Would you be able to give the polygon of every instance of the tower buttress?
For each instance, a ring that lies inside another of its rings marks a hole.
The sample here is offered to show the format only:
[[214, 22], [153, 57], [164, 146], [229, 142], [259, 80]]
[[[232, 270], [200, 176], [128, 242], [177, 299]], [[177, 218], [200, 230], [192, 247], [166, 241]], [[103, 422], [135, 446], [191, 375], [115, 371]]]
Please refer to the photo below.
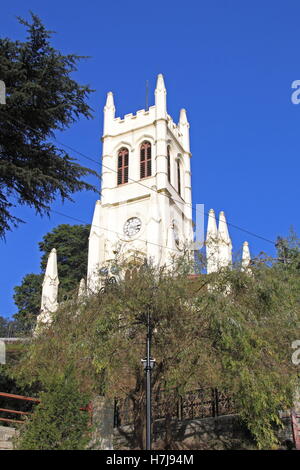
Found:
[[188, 121], [187, 118], [186, 110], [182, 108], [180, 111], [179, 128], [180, 131], [182, 135], [182, 144], [184, 149], [188, 154], [190, 151], [190, 141], [189, 130], [190, 126]]
[[102, 203], [109, 202], [111, 194], [111, 190], [113, 189], [115, 181], [115, 171], [114, 164], [112, 156], [112, 151], [111, 147], [112, 139], [111, 135], [112, 135], [114, 131], [115, 109], [113, 93], [108, 91], [107, 97], [106, 104], [104, 108], [104, 125], [102, 143], [103, 141], [102, 158], [102, 167], [101, 190], [101, 195]]
[[190, 141], [189, 130], [190, 126], [187, 118], [187, 114], [185, 109], [180, 109], [180, 116], [178, 126], [180, 132], [182, 136], [182, 145], [184, 150], [183, 157], [183, 169], [184, 173], [183, 178], [184, 188], [185, 214], [186, 218], [189, 222], [187, 225], [187, 233], [186, 234], [187, 238], [190, 238], [193, 231], [192, 222], [192, 199], [191, 176], [191, 168], [190, 161], [191, 157], [190, 148]]
[[163, 75], [159, 73], [157, 81], [155, 92], [155, 104], [156, 126], [156, 185], [158, 190], [166, 187], [167, 183], [167, 137], [167, 113], [166, 94], [167, 94], [164, 82]]
[[162, 242], [163, 244], [162, 233], [161, 220], [160, 207], [162, 203], [160, 200], [164, 197], [157, 192], [156, 186], [152, 186], [152, 191], [149, 203], [150, 207], [149, 216], [149, 220], [147, 228], [147, 236], [148, 244], [147, 251], [149, 259], [156, 263], [160, 264], [161, 257], [162, 253]]
[[159, 74], [157, 78], [157, 80], [155, 92], [155, 101], [156, 115], [156, 119], [166, 119], [167, 117], [167, 106], [166, 97], [167, 93], [164, 81], [163, 75]]

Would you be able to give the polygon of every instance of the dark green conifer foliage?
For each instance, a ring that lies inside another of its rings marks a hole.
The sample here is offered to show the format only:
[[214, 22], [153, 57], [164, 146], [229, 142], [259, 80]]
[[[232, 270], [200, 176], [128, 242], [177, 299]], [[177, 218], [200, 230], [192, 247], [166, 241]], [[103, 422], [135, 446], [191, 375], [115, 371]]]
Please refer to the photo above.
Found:
[[40, 19], [31, 13], [31, 23], [19, 18], [19, 22], [27, 28], [28, 35], [25, 41], [13, 41], [7, 38], [0, 38], [0, 79], [6, 83], [6, 104], [0, 107], [0, 236], [4, 236], [6, 232], [21, 221], [13, 215], [13, 207], [19, 204], [31, 206], [40, 215], [49, 213], [51, 203], [59, 196], [62, 200], [71, 199], [71, 195], [77, 191], [95, 189], [91, 184], [85, 182], [80, 178], [96, 173], [80, 165], [66, 152], [57, 146], [50, 140], [56, 131], [63, 131], [82, 116], [91, 118], [91, 109], [87, 103], [87, 99], [92, 90], [88, 86], [77, 83], [72, 77], [72, 73], [76, 71], [78, 61], [84, 57], [73, 54], [64, 55], [50, 45], [51, 32], [46, 30]]

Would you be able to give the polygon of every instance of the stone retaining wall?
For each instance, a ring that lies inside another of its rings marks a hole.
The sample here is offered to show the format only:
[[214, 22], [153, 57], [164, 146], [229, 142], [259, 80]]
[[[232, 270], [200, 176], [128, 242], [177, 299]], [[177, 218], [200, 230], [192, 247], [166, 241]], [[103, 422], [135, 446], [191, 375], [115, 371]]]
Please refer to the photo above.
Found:
[[13, 445], [12, 440], [16, 433], [17, 432], [15, 428], [10, 427], [0, 426], [0, 450], [13, 450]]
[[[182, 449], [217, 450], [239, 450], [246, 449], [253, 450], [257, 449], [255, 443], [246, 427], [241, 421], [238, 415], [229, 415], [213, 418], [208, 418], [182, 421], [172, 420], [169, 424], [169, 432], [167, 436], [166, 432], [166, 423], [162, 420], [154, 423], [153, 436], [153, 449], [165, 449], [169, 447], [171, 450]], [[132, 426], [124, 426], [119, 428], [114, 428], [113, 443], [113, 448], [116, 450], [134, 449], [133, 429]], [[280, 443], [280, 448], [287, 449], [291, 446], [293, 441], [290, 421], [289, 417], [283, 418], [284, 428], [278, 432], [278, 436]], [[170, 441], [168, 435], [173, 437]]]

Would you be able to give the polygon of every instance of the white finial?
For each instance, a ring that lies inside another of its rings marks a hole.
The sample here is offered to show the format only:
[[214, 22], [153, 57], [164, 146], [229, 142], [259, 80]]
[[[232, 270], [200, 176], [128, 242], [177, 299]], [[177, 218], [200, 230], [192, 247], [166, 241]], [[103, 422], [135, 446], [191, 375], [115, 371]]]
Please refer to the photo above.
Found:
[[157, 78], [157, 82], [155, 92], [156, 119], [166, 119], [167, 115], [166, 96], [166, 87], [165, 89], [164, 79], [162, 74], [159, 74]]
[[107, 98], [105, 107], [107, 110], [113, 108], [115, 108], [114, 103], [114, 99], [113, 94], [111, 91], [107, 93]]
[[217, 240], [218, 233], [217, 228], [215, 213], [213, 209], [210, 209], [208, 217], [207, 236], [207, 240], [212, 239]]
[[163, 74], [159, 73], [161, 74], [158, 74], [157, 79], [156, 90], [154, 91], [166, 91], [164, 80]]
[[182, 125], [188, 124], [187, 116], [186, 111], [183, 107], [180, 111], [180, 116], [179, 123]]
[[48, 257], [46, 269], [45, 274], [45, 278], [49, 276], [50, 277], [53, 279], [57, 277], [57, 253], [55, 248], [53, 248], [50, 253]]
[[218, 239], [219, 251], [219, 261], [220, 267], [226, 267], [232, 265], [232, 245], [228, 230], [225, 214], [222, 210], [219, 215]]
[[108, 92], [107, 95], [106, 103], [104, 109], [104, 135], [105, 135], [110, 132], [109, 131], [111, 127], [112, 121], [114, 120], [115, 116], [115, 110], [113, 94], [112, 92]]
[[56, 250], [57, 249], [53, 248], [50, 253], [48, 259], [44, 278], [42, 290], [41, 311], [40, 315], [37, 318], [37, 328], [40, 323], [44, 324], [48, 324], [52, 322], [52, 314], [57, 311], [58, 305], [57, 299], [58, 297], [58, 289], [59, 283], [57, 265], [57, 255]]
[[206, 240], [206, 247], [207, 269], [207, 273], [209, 274], [218, 270], [218, 233], [214, 209], [210, 209], [208, 217], [207, 233]]
[[218, 232], [219, 240], [221, 240], [227, 243], [230, 243], [230, 239], [227, 224], [225, 214], [222, 210], [219, 215], [219, 225]]
[[187, 152], [190, 152], [190, 147], [189, 128], [189, 124], [187, 118], [186, 110], [185, 109], [181, 109], [180, 111], [179, 128], [182, 135], [182, 144], [184, 148]]
[[251, 260], [250, 250], [249, 249], [249, 245], [247, 241], [246, 240], [243, 244], [242, 259], [242, 265], [241, 270], [244, 271], [248, 271]]

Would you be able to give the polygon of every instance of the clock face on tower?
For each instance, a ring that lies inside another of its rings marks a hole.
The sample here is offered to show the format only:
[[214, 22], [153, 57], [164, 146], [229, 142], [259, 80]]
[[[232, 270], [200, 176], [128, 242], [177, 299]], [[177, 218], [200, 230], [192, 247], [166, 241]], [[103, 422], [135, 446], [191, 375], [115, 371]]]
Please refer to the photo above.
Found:
[[125, 235], [129, 237], [133, 237], [134, 236], [140, 231], [141, 227], [142, 224], [140, 219], [137, 217], [131, 217], [133, 218], [129, 218], [125, 223], [123, 229]]

